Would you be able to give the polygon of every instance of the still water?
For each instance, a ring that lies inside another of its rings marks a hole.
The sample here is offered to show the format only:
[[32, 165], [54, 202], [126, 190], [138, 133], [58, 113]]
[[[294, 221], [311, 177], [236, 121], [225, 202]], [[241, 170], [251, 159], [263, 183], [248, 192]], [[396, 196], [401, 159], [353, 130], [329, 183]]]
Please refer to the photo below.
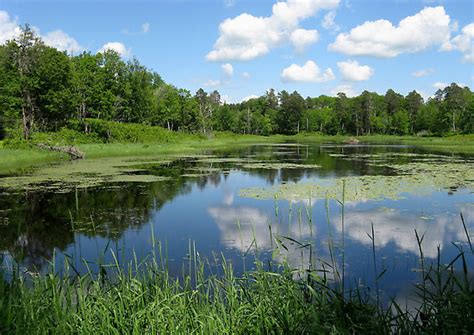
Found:
[[[386, 296], [405, 295], [419, 278], [419, 250], [414, 231], [424, 236], [422, 246], [427, 260], [436, 260], [438, 246], [442, 261], [447, 262], [458, 253], [458, 248], [468, 248], [466, 234], [460, 218], [462, 212], [469, 231], [474, 231], [474, 156], [442, 153], [408, 146], [388, 145], [349, 145], [282, 143], [203, 152], [198, 155], [90, 160], [60, 164], [0, 178], [0, 251], [4, 265], [19, 264], [21, 271], [46, 272], [54, 261], [59, 272], [66, 259], [78, 272], [97, 271], [97, 262], [113, 262], [113, 252], [122, 265], [136, 257], [140, 260], [149, 255], [152, 248], [152, 234], [161, 248], [171, 273], [178, 276], [185, 270], [190, 250], [195, 247], [200, 258], [209, 262], [211, 271], [216, 259], [229, 259], [237, 272], [252, 269], [255, 258], [285, 263], [296, 270], [331, 264], [330, 245], [340, 268], [344, 254], [346, 282], [352, 286], [374, 286], [375, 273], [370, 232], [373, 224], [377, 273], [387, 269], [378, 283]], [[344, 208], [344, 230], [341, 222]]]

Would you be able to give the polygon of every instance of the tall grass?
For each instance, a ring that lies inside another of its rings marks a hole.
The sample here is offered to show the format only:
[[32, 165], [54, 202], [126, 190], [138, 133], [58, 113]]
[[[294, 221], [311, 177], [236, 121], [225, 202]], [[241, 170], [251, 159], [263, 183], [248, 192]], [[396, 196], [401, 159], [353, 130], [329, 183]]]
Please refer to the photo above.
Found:
[[[268, 264], [259, 261], [255, 255], [255, 268], [237, 277], [231, 263], [222, 254], [217, 256], [219, 267], [215, 268], [206, 259], [202, 259], [194, 242], [189, 241], [189, 252], [180, 277], [173, 277], [168, 270], [166, 252], [151, 230], [152, 249], [147, 257], [139, 261], [135, 255], [128, 264], [122, 264], [117, 254], [110, 250], [114, 260], [113, 264], [98, 263], [100, 271], [93, 272], [86, 261], [87, 273], [80, 275], [66, 256], [63, 266], [64, 270], [60, 276], [53, 262], [50, 273], [43, 276], [21, 273], [18, 267], [10, 266], [10, 273], [0, 272], [0, 334], [33, 334], [40, 333], [63, 334], [175, 334], [266, 334], [270, 333], [283, 334], [335, 334], [438, 333], [442, 334], [459, 333], [471, 334], [474, 330], [474, 292], [467, 258], [474, 256], [467, 226], [460, 216], [468, 239], [469, 251], [457, 244], [458, 254], [448, 264], [442, 264], [438, 248], [438, 259], [433, 263], [426, 262], [423, 252], [423, 237], [415, 232], [420, 252], [420, 283], [415, 286], [419, 306], [413, 310], [400, 306], [394, 299], [384, 307], [378, 294], [378, 281], [385, 271], [377, 268], [374, 228], [368, 235], [372, 242], [376, 289], [376, 296], [344, 285], [344, 263], [337, 264], [335, 256], [331, 258], [331, 263], [322, 263], [323, 268], [317, 268], [312, 258], [304, 269], [291, 267], [290, 263], [282, 260]], [[302, 250], [307, 249], [313, 254], [314, 246], [310, 243], [302, 243], [290, 237], [274, 234], [270, 223], [269, 232], [277, 253], [282, 254], [293, 244]], [[258, 247], [255, 237], [242, 258], [248, 257], [250, 248], [258, 255]], [[335, 244], [329, 243], [331, 255], [336, 254]], [[310, 202], [305, 211], [309, 216], [312, 211]], [[277, 219], [279, 210], [276, 204], [275, 211]], [[298, 217], [301, 222], [302, 208]]]
[[60, 160], [61, 158], [68, 159], [66, 156], [56, 152], [52, 152], [37, 150], [30, 149], [26, 150], [22, 149], [0, 148], [0, 174], [8, 174], [15, 173], [17, 174], [28, 168], [32, 166]]

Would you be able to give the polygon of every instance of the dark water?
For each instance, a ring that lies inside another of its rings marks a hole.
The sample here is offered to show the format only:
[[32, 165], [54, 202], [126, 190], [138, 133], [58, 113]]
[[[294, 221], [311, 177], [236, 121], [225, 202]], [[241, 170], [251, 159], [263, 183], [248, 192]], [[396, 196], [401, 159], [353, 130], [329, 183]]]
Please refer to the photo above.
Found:
[[[60, 269], [66, 257], [80, 273], [86, 271], [85, 260], [94, 271], [98, 259], [105, 263], [113, 261], [112, 249], [121, 263], [130, 261], [135, 256], [140, 259], [151, 253], [152, 233], [161, 244], [172, 274], [179, 275], [187, 265], [190, 245], [195, 247], [201, 257], [213, 263], [213, 259], [223, 256], [232, 262], [237, 272], [252, 268], [254, 256], [279, 262], [287, 261], [293, 268], [304, 268], [317, 259], [330, 262], [328, 240], [331, 235], [339, 267], [342, 259], [341, 205], [335, 200], [316, 199], [301, 201], [247, 198], [239, 195], [241, 188], [266, 187], [283, 183], [313, 182], [331, 178], [367, 175], [396, 175], [390, 164], [409, 164], [429, 154], [431, 165], [438, 160], [473, 165], [473, 157], [437, 153], [407, 146], [340, 146], [312, 144], [306, 145], [262, 145], [203, 153], [228, 161], [207, 161], [199, 157], [178, 158], [166, 164], [143, 164], [137, 173], [172, 177], [167, 180], [148, 183], [122, 182], [74, 190], [35, 188], [29, 190], [10, 188], [0, 189], [0, 248], [4, 264], [18, 263], [23, 271], [46, 271], [53, 260]], [[377, 266], [377, 271], [388, 270], [379, 282], [386, 295], [405, 294], [419, 277], [418, 247], [414, 230], [424, 235], [423, 246], [426, 259], [435, 260], [439, 245], [442, 260], [446, 262], [457, 253], [456, 245], [465, 245], [466, 238], [459, 214], [463, 213], [470, 231], [474, 230], [474, 200], [472, 189], [455, 185], [445, 185], [420, 194], [406, 193], [398, 199], [352, 201], [345, 204], [345, 234], [344, 243], [346, 281], [353, 286], [374, 285], [374, 269], [371, 239], [367, 235], [374, 225]], [[245, 168], [238, 159], [300, 164], [317, 164], [322, 168], [301, 168], [255, 169]], [[305, 243], [311, 242], [313, 252], [310, 259], [308, 248], [300, 248], [287, 237]], [[209, 172], [202, 176], [185, 176], [201, 170]], [[288, 249], [278, 247], [277, 237]], [[274, 238], [270, 238], [269, 225]]]

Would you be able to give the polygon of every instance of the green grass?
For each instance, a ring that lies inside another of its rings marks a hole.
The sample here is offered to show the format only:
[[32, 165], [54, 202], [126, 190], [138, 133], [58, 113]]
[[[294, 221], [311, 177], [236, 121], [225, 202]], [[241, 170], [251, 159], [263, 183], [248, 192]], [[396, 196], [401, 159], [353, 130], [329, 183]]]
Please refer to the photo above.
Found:
[[32, 166], [49, 163], [63, 159], [69, 159], [66, 157], [58, 153], [38, 150], [36, 149], [19, 149], [1, 148], [0, 146], [0, 174], [5, 174], [18, 173]]

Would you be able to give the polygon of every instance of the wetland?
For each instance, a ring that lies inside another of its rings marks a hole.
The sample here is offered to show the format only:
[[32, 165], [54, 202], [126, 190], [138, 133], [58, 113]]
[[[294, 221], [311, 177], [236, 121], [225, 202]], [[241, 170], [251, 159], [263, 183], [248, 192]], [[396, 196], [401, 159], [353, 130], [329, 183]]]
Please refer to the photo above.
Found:
[[[237, 274], [255, 268], [255, 259], [286, 264], [296, 271], [324, 265], [332, 257], [344, 263], [347, 285], [373, 286], [375, 277], [372, 259], [372, 242], [368, 235], [373, 224], [378, 268], [386, 270], [378, 285], [386, 298], [409, 299], [410, 288], [417, 279], [419, 264], [419, 251], [415, 231], [424, 236], [423, 245], [424, 256], [432, 260], [436, 259], [438, 247], [442, 259], [453, 257], [458, 250], [455, 246], [468, 244], [460, 217], [462, 212], [468, 231], [474, 231], [474, 158], [471, 154], [451, 153], [405, 144], [369, 144], [348, 145], [332, 142], [313, 142], [282, 141], [227, 148], [209, 149], [187, 154], [172, 153], [137, 157], [110, 157], [52, 163], [0, 178], [0, 247], [5, 265], [15, 263], [29, 273], [48, 273], [53, 262], [59, 273], [67, 260], [78, 272], [99, 271], [98, 260], [111, 264], [117, 254], [124, 265], [135, 258], [145, 259], [152, 249], [152, 236], [163, 245], [170, 274], [179, 277], [190, 255], [190, 244], [194, 245], [200, 256], [210, 264], [207, 272], [211, 273], [218, 254], [231, 263]], [[336, 252], [331, 256], [329, 245], [334, 245]], [[342, 207], [345, 227], [341, 227]]]

